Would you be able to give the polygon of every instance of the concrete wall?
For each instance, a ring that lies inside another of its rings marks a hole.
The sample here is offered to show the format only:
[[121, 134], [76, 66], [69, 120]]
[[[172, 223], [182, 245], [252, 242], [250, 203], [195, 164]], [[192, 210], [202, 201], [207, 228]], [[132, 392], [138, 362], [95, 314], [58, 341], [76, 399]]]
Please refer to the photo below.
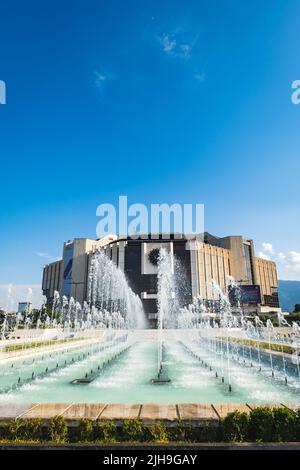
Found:
[[259, 258], [255, 258], [255, 262], [258, 282], [261, 288], [262, 305], [267, 304], [265, 305], [276, 306], [276, 298], [278, 298], [278, 281], [276, 263], [272, 261]]
[[198, 293], [202, 299], [211, 299], [213, 298], [211, 286], [210, 285], [212, 280], [216, 281], [225, 293], [226, 287], [226, 276], [232, 275], [230, 259], [231, 261], [230, 251], [227, 249], [199, 242], [197, 243], [198, 251], [197, 249], [198, 272], [198, 282], [199, 288]]
[[243, 240], [242, 236], [231, 236], [220, 239], [219, 244], [230, 252], [230, 274], [234, 277], [237, 282], [245, 283], [247, 280], [246, 263], [244, 251], [244, 247]]
[[44, 267], [43, 274], [42, 286], [43, 294], [47, 296], [47, 299], [52, 300], [55, 290], [60, 292], [62, 287], [63, 265], [63, 261], [59, 259], [59, 261], [49, 264]]
[[271, 295], [271, 288], [278, 288], [278, 282], [276, 264], [275, 262], [259, 258], [256, 258], [256, 266], [258, 281], [261, 287], [261, 293], [265, 295]]

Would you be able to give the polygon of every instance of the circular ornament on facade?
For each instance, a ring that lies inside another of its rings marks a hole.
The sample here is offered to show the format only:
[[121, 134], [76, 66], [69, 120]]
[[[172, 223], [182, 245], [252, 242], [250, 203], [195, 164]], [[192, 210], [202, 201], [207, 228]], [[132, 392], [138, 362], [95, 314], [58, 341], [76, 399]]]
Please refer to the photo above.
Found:
[[159, 260], [160, 250], [157, 248], [155, 248], [151, 250], [148, 255], [148, 260], [149, 258], [150, 263], [156, 266], [157, 265]]

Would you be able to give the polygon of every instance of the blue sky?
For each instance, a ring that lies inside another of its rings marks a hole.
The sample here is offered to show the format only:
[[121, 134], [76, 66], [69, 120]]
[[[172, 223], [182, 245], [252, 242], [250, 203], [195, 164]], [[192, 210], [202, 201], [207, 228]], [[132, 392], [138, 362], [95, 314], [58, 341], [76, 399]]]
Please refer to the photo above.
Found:
[[300, 4], [298, 0], [272, 0], [124, 1], [13, 1], [1, 5], [0, 26], [0, 77], [7, 85], [7, 104], [0, 106], [1, 201], [0, 216], [0, 284], [38, 285], [41, 281], [42, 265], [61, 255], [62, 241], [75, 237], [96, 237], [96, 206], [105, 202], [116, 203], [119, 195], [128, 195], [129, 203], [205, 203], [205, 228], [216, 235], [241, 234], [255, 240], [257, 252], [277, 260], [281, 278], [300, 280], [299, 197], [300, 106], [291, 104], [291, 82], [300, 78], [299, 31]]

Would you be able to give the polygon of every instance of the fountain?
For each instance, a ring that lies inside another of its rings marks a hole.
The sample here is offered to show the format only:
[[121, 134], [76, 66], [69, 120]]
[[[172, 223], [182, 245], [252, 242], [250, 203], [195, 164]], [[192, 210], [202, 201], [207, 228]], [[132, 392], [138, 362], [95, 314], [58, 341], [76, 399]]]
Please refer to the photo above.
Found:
[[139, 329], [145, 327], [145, 317], [140, 299], [130, 288], [123, 272], [100, 250], [93, 254], [89, 274], [89, 284], [88, 303], [91, 308], [91, 319], [93, 323], [112, 328], [132, 328]]
[[169, 378], [165, 376], [163, 368], [164, 364], [163, 359], [163, 330], [167, 325], [171, 325], [178, 310], [178, 306], [176, 305], [175, 288], [174, 264], [172, 255], [165, 249], [161, 248], [159, 253], [158, 266], [158, 314], [157, 329], [158, 333], [157, 350], [157, 377], [151, 380], [151, 383], [156, 384], [166, 384], [172, 382]]
[[[44, 304], [36, 317], [27, 313], [17, 316], [14, 325], [8, 325], [6, 314], [1, 329], [0, 362], [1, 366], [0, 387], [0, 400], [13, 401], [56, 401], [97, 401], [101, 390], [101, 400], [108, 402], [166, 402], [170, 403], [191, 402], [254, 402], [274, 401], [299, 402], [300, 376], [299, 358], [300, 328], [296, 321], [290, 327], [282, 315], [265, 323], [258, 317], [245, 316], [240, 301], [238, 284], [232, 278], [228, 278], [226, 292], [214, 281], [206, 286], [211, 295], [211, 301], [205, 304], [200, 297], [193, 298], [189, 305], [185, 303], [185, 282], [179, 262], [170, 251], [160, 249], [158, 264], [158, 327], [156, 331], [145, 330], [144, 314], [141, 302], [129, 286], [124, 275], [102, 251], [93, 253], [89, 270], [88, 300], [81, 305], [75, 299], [61, 296], [55, 291], [51, 308]], [[235, 301], [232, 307], [230, 290], [235, 290]], [[152, 384], [168, 384], [168, 387], [153, 387]], [[291, 349], [293, 353], [288, 355], [286, 349]]]

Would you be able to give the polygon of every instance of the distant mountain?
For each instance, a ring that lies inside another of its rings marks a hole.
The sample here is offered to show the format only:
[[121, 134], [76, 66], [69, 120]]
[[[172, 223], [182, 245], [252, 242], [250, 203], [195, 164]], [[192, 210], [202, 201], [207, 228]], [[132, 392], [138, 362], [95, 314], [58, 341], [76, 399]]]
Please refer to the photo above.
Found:
[[300, 304], [300, 281], [291, 281], [279, 280], [279, 298], [281, 307], [283, 311], [288, 311], [293, 312], [295, 304]]

